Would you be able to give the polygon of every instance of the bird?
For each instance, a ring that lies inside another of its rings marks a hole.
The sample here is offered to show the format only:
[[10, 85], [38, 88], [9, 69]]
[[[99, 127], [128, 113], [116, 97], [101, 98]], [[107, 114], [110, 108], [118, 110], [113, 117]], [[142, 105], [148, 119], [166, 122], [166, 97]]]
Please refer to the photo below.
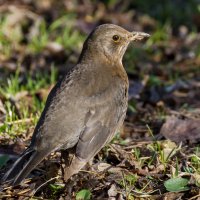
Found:
[[77, 64], [70, 68], [63, 77], [57, 83], [50, 92], [47, 98], [45, 106], [34, 130], [30, 144], [24, 152], [19, 157], [10, 169], [4, 175], [2, 179], [2, 183], [8, 183], [14, 186], [19, 185], [40, 162], [46, 157], [53, 152], [64, 149], [67, 151], [73, 149], [73, 155], [69, 165], [64, 168], [64, 180], [66, 181], [81, 170], [85, 165], [89, 161], [108, 143], [111, 141], [117, 131], [122, 125], [125, 118], [128, 104], [128, 90], [129, 84], [127, 74], [123, 66], [122, 61], [123, 56], [130, 42], [141, 40], [150, 36], [149, 34], [142, 32], [130, 32], [120, 26], [112, 24], [103, 24], [96, 27], [89, 35], [83, 45], [82, 51], [78, 60]]

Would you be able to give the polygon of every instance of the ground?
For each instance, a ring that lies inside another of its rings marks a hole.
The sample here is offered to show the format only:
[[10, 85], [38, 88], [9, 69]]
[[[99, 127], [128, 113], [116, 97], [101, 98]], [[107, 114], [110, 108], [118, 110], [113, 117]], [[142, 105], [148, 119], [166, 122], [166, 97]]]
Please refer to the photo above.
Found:
[[199, 148], [200, 130], [199, 126], [200, 120], [200, 36], [198, 32], [200, 28], [200, 19], [199, 2], [194, 0], [187, 2], [181, 0], [161, 2], [157, 0], [147, 1], [121, 1], [117, 0], [101, 1], [92, 1], [88, 0], [80, 1], [56, 1], [52, 0], [32, 1], [19, 0], [11, 2], [3, 0], [0, 6], [0, 159], [0, 175], [10, 168], [12, 164], [29, 143], [36, 123], [44, 106], [46, 98], [51, 88], [67, 69], [76, 63], [84, 40], [89, 32], [96, 26], [102, 23], [115, 23], [129, 30], [144, 31], [152, 35], [150, 39], [141, 43], [135, 43], [130, 46], [124, 57], [123, 62], [129, 77], [130, 84], [129, 95], [129, 105], [125, 122], [123, 127], [116, 135], [112, 142], [102, 149], [98, 154], [82, 171], [65, 184], [63, 180], [60, 152], [54, 153], [43, 161], [31, 174], [24, 184], [14, 188], [4, 185], [0, 186], [0, 199], [131, 199], [200, 199], [200, 152]]

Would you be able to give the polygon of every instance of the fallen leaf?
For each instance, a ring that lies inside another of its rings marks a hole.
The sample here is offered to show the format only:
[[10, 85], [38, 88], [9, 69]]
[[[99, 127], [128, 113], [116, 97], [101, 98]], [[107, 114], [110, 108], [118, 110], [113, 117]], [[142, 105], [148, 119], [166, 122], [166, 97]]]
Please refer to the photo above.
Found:
[[172, 116], [174, 117], [169, 117], [164, 124], [161, 129], [160, 132], [165, 138], [169, 139], [178, 143], [183, 142], [189, 141], [191, 143], [198, 143], [196, 142], [200, 141], [200, 128], [199, 123], [200, 125], [200, 120], [198, 119], [180, 119], [176, 117]]
[[91, 198], [91, 194], [90, 190], [84, 189], [83, 189], [77, 193], [76, 196], [76, 200], [90, 200]]
[[117, 190], [115, 183], [114, 185], [113, 183], [108, 191], [108, 196], [111, 197], [116, 197], [118, 193]]
[[164, 185], [168, 191], [173, 192], [178, 192], [185, 191], [189, 190], [189, 186], [188, 188], [187, 185], [189, 181], [189, 180], [184, 178], [178, 177], [177, 178], [173, 178], [168, 180], [164, 182]]

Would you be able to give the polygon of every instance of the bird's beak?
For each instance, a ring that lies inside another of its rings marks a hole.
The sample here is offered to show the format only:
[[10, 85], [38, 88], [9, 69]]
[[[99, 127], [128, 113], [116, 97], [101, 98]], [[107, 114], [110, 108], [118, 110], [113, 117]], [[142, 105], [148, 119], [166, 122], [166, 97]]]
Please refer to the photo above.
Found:
[[134, 32], [136, 31], [132, 32], [131, 31], [132, 35], [130, 38], [131, 41], [139, 41], [145, 38], [149, 38], [151, 36], [149, 34], [142, 32]]

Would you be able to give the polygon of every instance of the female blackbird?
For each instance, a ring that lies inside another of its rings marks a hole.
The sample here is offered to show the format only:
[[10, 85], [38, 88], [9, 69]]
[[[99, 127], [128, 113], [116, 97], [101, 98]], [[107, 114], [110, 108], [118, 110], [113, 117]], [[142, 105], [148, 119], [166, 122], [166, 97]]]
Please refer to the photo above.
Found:
[[77, 64], [67, 72], [65, 76], [59, 81], [51, 91], [47, 99], [45, 107], [35, 128], [30, 146], [26, 149], [8, 172], [3, 177], [3, 182], [8, 182], [13, 185], [17, 185], [47, 156], [52, 152], [61, 149], [74, 149], [74, 155], [69, 166], [65, 167], [65, 180], [68, 180], [71, 176], [79, 171], [104, 145], [110, 141], [123, 122], [126, 114], [128, 95], [128, 78], [126, 73], [122, 64], [122, 58], [128, 46], [131, 41], [140, 40], [149, 36], [148, 34], [140, 32], [130, 32], [116, 25], [110, 24], [104, 24], [95, 28], [88, 37], [83, 45], [83, 49]]

